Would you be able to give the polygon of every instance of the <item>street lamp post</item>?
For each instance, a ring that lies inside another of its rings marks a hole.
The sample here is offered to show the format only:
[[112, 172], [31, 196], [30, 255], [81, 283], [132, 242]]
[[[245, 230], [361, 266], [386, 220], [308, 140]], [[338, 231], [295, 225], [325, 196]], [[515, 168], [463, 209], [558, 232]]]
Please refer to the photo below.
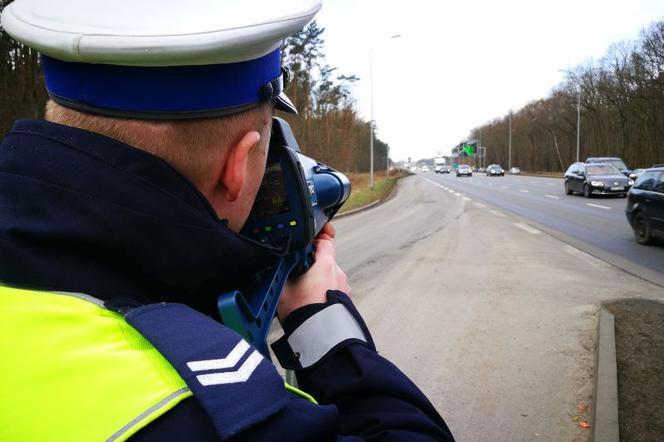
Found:
[[374, 117], [374, 105], [373, 82], [373, 46], [370, 50], [370, 187], [373, 191], [374, 185], [374, 123], [373, 119]]
[[511, 165], [512, 145], [512, 112], [510, 109], [509, 118], [509, 131], [508, 146], [509, 144], [508, 153], [508, 170], [511, 169]]
[[[373, 72], [373, 53], [374, 49], [372, 46], [370, 49], [370, 116], [370, 187], [373, 191], [374, 185], [374, 113], [374, 99]], [[401, 36], [399, 33], [390, 37], [392, 39], [400, 38]], [[387, 161], [388, 165], [387, 173], [389, 174], [389, 152]]]
[[581, 102], [580, 104], [581, 96], [581, 91], [580, 84], [577, 91], [577, 129], [576, 152], [576, 162], [580, 161], [580, 118]]

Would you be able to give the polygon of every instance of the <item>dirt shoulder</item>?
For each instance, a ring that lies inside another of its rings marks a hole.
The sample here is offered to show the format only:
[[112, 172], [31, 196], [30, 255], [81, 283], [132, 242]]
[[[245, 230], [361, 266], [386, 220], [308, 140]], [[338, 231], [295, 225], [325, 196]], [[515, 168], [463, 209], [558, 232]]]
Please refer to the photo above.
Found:
[[615, 317], [616, 353], [618, 376], [619, 422], [621, 441], [648, 441], [661, 440], [664, 430], [664, 408], [662, 404], [664, 393], [664, 303], [641, 299], [631, 299], [612, 302], [605, 306]]

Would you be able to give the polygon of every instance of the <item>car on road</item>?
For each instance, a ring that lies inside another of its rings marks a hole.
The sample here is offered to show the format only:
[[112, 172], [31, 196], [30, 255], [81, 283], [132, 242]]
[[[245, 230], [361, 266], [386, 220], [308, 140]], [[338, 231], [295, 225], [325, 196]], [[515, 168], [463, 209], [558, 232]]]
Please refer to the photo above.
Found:
[[[646, 169], [640, 168], [636, 169], [634, 169], [633, 172], [634, 178], [632, 178], [635, 182], [638, 178]], [[658, 166], [654, 166], [652, 167], [656, 167]]]
[[445, 173], [448, 174], [450, 173], [450, 167], [445, 165], [441, 165], [443, 166], [437, 166], [435, 171], [436, 173], [445, 174]]
[[629, 178], [633, 180], [636, 178], [632, 170], [627, 167], [625, 163], [621, 158], [617, 157], [590, 157], [586, 159], [586, 164], [595, 163], [611, 164], [623, 174]]
[[580, 162], [571, 165], [565, 173], [564, 178], [564, 190], [567, 195], [571, 195], [576, 192], [581, 193], [588, 199], [594, 194], [610, 194], [619, 195], [625, 197], [634, 183], [632, 180], [626, 177], [615, 167], [611, 164], [607, 163], [592, 163], [588, 164]]
[[512, 167], [509, 171], [508, 173], [511, 175], [520, 175], [520, 169], [517, 167]]
[[418, 171], [417, 167], [415, 166], [410, 166], [410, 171], [414, 173]]
[[424, 165], [426, 166], [422, 166], [422, 172], [429, 172], [429, 170], [428, 166]]
[[629, 222], [633, 229], [636, 241], [641, 244], [650, 244], [655, 236], [664, 236], [664, 167], [658, 167], [645, 170], [637, 180], [629, 193], [626, 210], [626, 215]]
[[464, 176], [472, 177], [472, 169], [467, 165], [459, 165], [458, 170], [457, 168], [456, 175], [457, 177]]
[[489, 165], [486, 171], [486, 175], [489, 176], [504, 176], [505, 172], [503, 168], [500, 165], [496, 164], [493, 164]]

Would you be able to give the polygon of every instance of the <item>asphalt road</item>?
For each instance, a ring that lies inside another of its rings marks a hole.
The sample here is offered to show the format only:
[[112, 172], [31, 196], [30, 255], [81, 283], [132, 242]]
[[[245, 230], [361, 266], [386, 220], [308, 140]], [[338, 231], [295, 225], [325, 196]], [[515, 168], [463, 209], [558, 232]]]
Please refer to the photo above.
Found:
[[597, 196], [587, 199], [579, 195], [567, 196], [564, 192], [562, 179], [522, 176], [487, 177], [483, 174], [474, 174], [471, 178], [461, 177], [457, 178], [454, 174], [444, 175], [425, 173], [418, 176], [439, 183], [453, 190], [490, 204], [502, 210], [516, 214], [545, 228], [551, 233], [559, 233], [558, 237], [589, 253], [632, 273], [664, 287], [664, 244], [646, 247], [635, 242], [632, 230], [625, 217], [626, 199], [614, 196]]
[[[438, 178], [445, 185], [433, 183], [434, 174], [401, 179], [396, 196], [375, 208], [335, 220], [337, 261], [348, 274], [354, 300], [371, 330], [380, 353], [396, 364], [423, 390], [444, 417], [459, 441], [587, 441], [591, 431], [580, 427], [579, 422], [590, 420], [595, 338], [599, 303], [609, 299], [637, 297], [664, 297], [661, 288], [622, 271], [540, 230], [535, 223], [499, 211], [467, 193], [448, 191], [456, 178]], [[472, 188], [475, 178], [455, 185]], [[509, 179], [493, 181], [499, 186], [518, 181]], [[561, 191], [552, 185], [547, 194], [556, 195]], [[586, 204], [581, 197], [572, 204]]]

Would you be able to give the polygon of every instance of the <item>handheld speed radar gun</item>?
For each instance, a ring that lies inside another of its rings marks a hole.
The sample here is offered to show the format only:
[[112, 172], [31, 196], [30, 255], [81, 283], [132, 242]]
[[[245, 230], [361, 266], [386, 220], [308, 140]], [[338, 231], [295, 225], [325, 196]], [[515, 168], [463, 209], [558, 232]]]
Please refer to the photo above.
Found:
[[281, 292], [288, 277], [306, 272], [313, 263], [313, 241], [327, 222], [331, 220], [350, 195], [351, 186], [347, 176], [302, 154], [288, 123], [282, 119], [275, 117], [272, 124], [272, 132], [265, 174], [248, 220], [242, 229], [241, 234], [256, 241], [274, 246], [284, 251], [277, 262], [256, 276], [255, 284], [245, 293], [235, 291], [218, 296], [218, 307], [222, 321], [256, 347], [265, 357], [270, 358], [266, 340], [271, 322], [274, 317]]

